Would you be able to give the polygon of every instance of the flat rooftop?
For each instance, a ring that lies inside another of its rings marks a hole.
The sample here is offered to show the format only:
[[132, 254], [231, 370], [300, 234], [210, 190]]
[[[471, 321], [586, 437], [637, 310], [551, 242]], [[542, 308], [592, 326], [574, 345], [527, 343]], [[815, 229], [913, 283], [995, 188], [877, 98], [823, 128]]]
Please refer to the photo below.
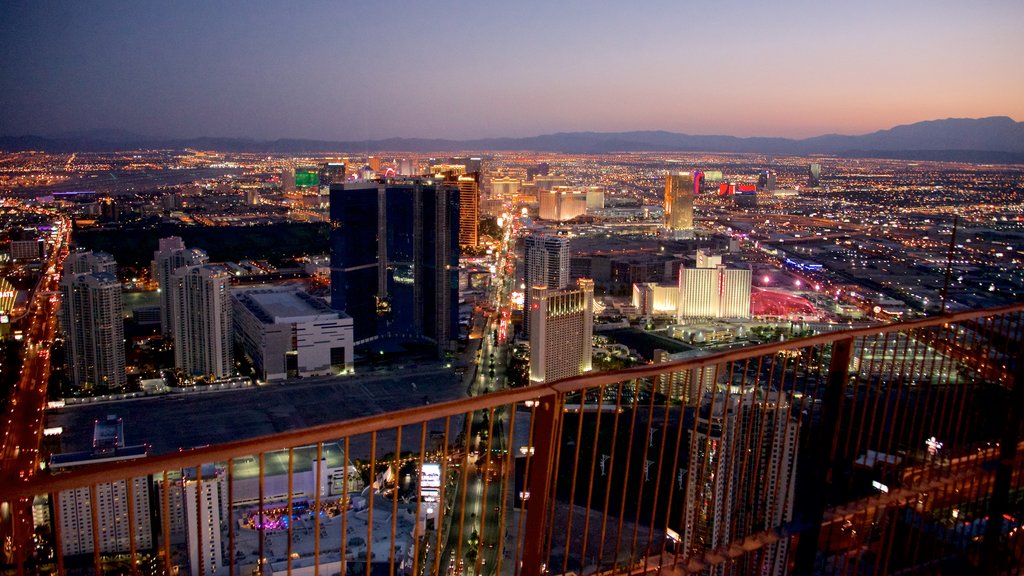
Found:
[[294, 321], [301, 319], [328, 316], [334, 316], [340, 318], [350, 318], [346, 314], [332, 309], [323, 301], [296, 289], [276, 289], [263, 288], [253, 290], [239, 291], [235, 297], [264, 322], [275, 323]]

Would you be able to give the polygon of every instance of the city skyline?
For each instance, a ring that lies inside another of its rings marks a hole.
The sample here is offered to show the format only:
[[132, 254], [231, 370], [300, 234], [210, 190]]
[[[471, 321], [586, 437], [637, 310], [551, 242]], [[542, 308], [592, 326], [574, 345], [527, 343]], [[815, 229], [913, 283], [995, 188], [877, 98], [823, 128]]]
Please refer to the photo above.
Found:
[[831, 6], [734, 4], [621, 6], [543, 5], [509, 7], [305, 4], [299, 7], [245, 6], [227, 3], [138, 7], [116, 3], [58, 6], [50, 4], [14, 5], [0, 16], [0, 49], [8, 63], [0, 75], [0, 121], [6, 134], [60, 134], [98, 129], [124, 130], [152, 136], [347, 139], [357, 140], [396, 137], [483, 138], [584, 130], [610, 131], [660, 129], [697, 134], [802, 137], [831, 133], [858, 134], [923, 120], [952, 117], [1024, 116], [1024, 78], [1009, 74], [1024, 43], [1015, 32], [1024, 8], [1011, 2], [991, 2], [982, 8], [952, 4]]

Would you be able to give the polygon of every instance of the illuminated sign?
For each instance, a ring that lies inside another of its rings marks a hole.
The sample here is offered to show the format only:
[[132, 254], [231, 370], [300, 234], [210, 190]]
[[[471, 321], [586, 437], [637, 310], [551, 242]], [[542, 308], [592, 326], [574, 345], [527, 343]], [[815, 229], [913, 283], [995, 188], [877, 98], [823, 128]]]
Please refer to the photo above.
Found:
[[439, 488], [441, 485], [441, 474], [440, 465], [436, 463], [426, 463], [422, 465], [420, 475], [420, 486], [423, 488]]

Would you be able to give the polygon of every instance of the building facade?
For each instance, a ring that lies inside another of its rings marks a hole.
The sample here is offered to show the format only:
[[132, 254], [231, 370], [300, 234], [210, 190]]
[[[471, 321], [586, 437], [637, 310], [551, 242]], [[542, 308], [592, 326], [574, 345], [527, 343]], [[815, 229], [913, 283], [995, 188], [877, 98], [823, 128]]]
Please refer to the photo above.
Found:
[[681, 172], [666, 174], [664, 213], [666, 230], [671, 233], [692, 234], [694, 226], [694, 198], [699, 193], [702, 182], [702, 174], [698, 172]]
[[67, 344], [67, 362], [71, 383], [81, 387], [122, 388], [127, 384], [123, 317], [122, 287], [116, 276], [116, 264], [110, 254], [86, 252], [68, 256], [60, 284], [62, 299], [61, 318]]
[[568, 286], [570, 277], [569, 238], [557, 236], [531, 234], [524, 239], [525, 284], [527, 288], [524, 298], [524, 332], [529, 335], [532, 286], [540, 286], [557, 290]]
[[459, 191], [454, 185], [429, 179], [414, 178], [331, 186], [331, 307], [352, 316], [356, 344], [368, 343], [379, 339], [422, 340], [435, 343], [441, 351], [451, 349], [458, 334], [458, 281]]
[[478, 244], [479, 208], [480, 201], [479, 180], [479, 172], [468, 175], [458, 176], [456, 183], [459, 193], [459, 246], [466, 248], [475, 248]]
[[181, 267], [205, 264], [210, 260], [204, 251], [197, 249], [186, 249], [185, 244], [180, 237], [169, 237], [160, 239], [151, 264], [151, 277], [159, 284], [162, 334], [170, 336], [174, 334], [174, 317], [171, 312], [171, 277], [174, 271]]
[[353, 369], [353, 335], [352, 318], [345, 314], [331, 309], [322, 301], [296, 288], [263, 288], [259, 289], [234, 291], [233, 296], [235, 339], [253, 363], [259, 380], [270, 381], [305, 376], [339, 374]]
[[171, 302], [174, 330], [175, 367], [180, 369], [188, 376], [223, 378], [233, 375], [233, 353], [232, 342], [233, 328], [232, 309], [229, 288], [231, 275], [225, 267], [213, 263], [179, 268], [171, 275]]
[[530, 346], [530, 380], [535, 383], [548, 382], [588, 372], [592, 369], [593, 301], [593, 280], [580, 279], [576, 289], [551, 290], [543, 285], [531, 287], [531, 303], [528, 313], [531, 319]]
[[752, 271], [745, 269], [730, 269], [721, 264], [714, 267], [696, 268], [679, 268], [679, 288], [677, 319], [702, 318], [749, 318]]

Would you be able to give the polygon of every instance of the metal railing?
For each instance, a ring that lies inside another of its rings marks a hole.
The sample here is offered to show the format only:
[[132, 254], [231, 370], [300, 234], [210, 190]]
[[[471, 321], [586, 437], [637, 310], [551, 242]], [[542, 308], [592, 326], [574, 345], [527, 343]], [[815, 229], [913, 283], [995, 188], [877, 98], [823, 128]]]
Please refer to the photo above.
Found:
[[668, 573], [739, 574], [889, 574], [931, 572], [1015, 573], [1024, 562], [1024, 460], [1018, 452], [1024, 418], [1022, 340], [1024, 304], [737, 349], [698, 358], [601, 373], [241, 441], [2, 482], [0, 489], [8, 571], [17, 573], [204, 574], [556, 574]]

